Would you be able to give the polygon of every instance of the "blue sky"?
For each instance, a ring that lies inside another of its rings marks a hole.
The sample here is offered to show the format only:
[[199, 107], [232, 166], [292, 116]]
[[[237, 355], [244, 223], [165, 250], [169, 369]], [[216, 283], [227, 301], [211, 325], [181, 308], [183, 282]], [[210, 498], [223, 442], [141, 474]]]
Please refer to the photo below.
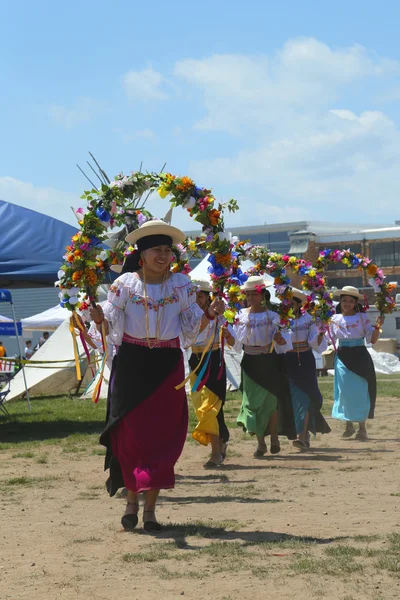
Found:
[[[74, 164], [84, 165], [90, 149], [110, 176], [138, 168], [142, 160], [145, 169], [158, 171], [165, 161], [172, 173], [192, 176], [198, 185], [212, 188], [219, 199], [237, 198], [242, 211], [226, 219], [228, 226], [308, 219], [390, 224], [398, 217], [400, 158], [400, 47], [398, 40], [400, 5], [395, 0], [338, 2], [247, 0], [184, 2], [93, 1], [60, 3], [28, 0], [17, 3], [0, 3], [2, 30], [0, 41], [1, 92], [0, 97], [0, 197], [73, 223], [70, 206], [80, 207], [79, 195], [88, 186]], [[176, 211], [173, 222], [188, 229], [193, 225], [183, 211]], [[155, 215], [162, 216], [167, 210], [166, 200], [155, 200], [150, 204]]]

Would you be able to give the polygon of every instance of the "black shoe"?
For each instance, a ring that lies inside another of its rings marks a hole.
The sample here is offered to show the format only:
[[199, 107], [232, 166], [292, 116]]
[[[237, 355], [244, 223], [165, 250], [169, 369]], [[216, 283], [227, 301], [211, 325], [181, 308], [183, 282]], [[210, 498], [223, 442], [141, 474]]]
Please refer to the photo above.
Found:
[[133, 531], [136, 527], [138, 523], [138, 515], [136, 514], [125, 514], [121, 519], [121, 523], [125, 531]]
[[[158, 522], [154, 521], [144, 521], [143, 528], [146, 533], [151, 534], [155, 534], [161, 532], [163, 528], [162, 527]], [[147, 514], [153, 514], [154, 516], [154, 511], [144, 511], [144, 515]]]
[[278, 442], [274, 444], [271, 444], [270, 451], [271, 454], [274, 455], [279, 454], [281, 449], [279, 442]]

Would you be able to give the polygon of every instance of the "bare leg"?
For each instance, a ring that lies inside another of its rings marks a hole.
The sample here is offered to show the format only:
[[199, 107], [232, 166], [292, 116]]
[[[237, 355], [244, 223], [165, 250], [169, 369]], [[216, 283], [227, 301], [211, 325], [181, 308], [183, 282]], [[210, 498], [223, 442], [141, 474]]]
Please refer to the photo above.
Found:
[[127, 499], [127, 503], [124, 515], [131, 514], [137, 514], [139, 509], [139, 499], [138, 494], [135, 493], [130, 490], [128, 490]]
[[121, 520], [121, 524], [126, 531], [131, 531], [137, 526], [138, 520], [137, 516], [139, 508], [139, 500], [138, 495], [130, 490], [128, 490], [127, 497], [127, 502], [124, 515]]
[[276, 410], [271, 417], [268, 426], [271, 437], [271, 443], [274, 443], [273, 444], [278, 442], [278, 411]]
[[356, 435], [356, 439], [364, 441], [369, 439], [368, 438], [366, 427], [366, 423], [365, 421], [363, 422], [359, 422], [359, 429]]
[[220, 464], [221, 464], [222, 460], [221, 453], [221, 445], [219, 436], [215, 435], [210, 435], [210, 439], [212, 452], [210, 459], [213, 463]]
[[303, 432], [300, 433], [299, 436], [298, 436], [301, 441], [305, 443], [308, 441], [308, 430], [309, 418], [309, 414], [307, 410], [305, 417], [304, 423], [304, 427]]
[[263, 436], [257, 436], [258, 445], [256, 450], [253, 456], [257, 458], [259, 458], [265, 455], [267, 451], [267, 447], [265, 441], [265, 437]]
[[355, 429], [353, 424], [351, 421], [347, 421], [346, 426], [346, 428], [342, 436], [344, 438], [348, 438], [352, 436], [355, 432]]
[[279, 417], [277, 409], [271, 417], [269, 423], [269, 430], [271, 437], [271, 454], [278, 454], [280, 451], [280, 445], [278, 435], [278, 421]]
[[148, 490], [145, 494], [145, 501], [143, 517], [144, 522], [152, 522], [157, 523], [155, 513], [156, 505], [160, 489], [154, 489]]

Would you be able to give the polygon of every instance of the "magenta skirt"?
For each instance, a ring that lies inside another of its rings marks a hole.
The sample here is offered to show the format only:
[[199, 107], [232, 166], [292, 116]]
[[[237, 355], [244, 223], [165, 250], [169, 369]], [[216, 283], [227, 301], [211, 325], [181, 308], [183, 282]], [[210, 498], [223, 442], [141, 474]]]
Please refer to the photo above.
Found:
[[[185, 388], [175, 389], [184, 379], [184, 363], [182, 355], [175, 367], [156, 389], [144, 400], [120, 419], [110, 431], [110, 437], [112, 453], [117, 460], [121, 469], [125, 487], [133, 492], [138, 493], [153, 489], [166, 489], [173, 488], [175, 483], [174, 467], [182, 452], [186, 440], [188, 425], [188, 409]], [[155, 363], [153, 369], [158, 369]]]

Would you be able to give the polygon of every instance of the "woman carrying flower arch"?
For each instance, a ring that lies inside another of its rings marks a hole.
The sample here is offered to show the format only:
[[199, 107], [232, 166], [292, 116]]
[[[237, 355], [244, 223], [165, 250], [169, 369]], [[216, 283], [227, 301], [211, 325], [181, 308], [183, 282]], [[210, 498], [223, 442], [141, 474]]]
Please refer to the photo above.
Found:
[[292, 309], [294, 316], [290, 324], [293, 349], [284, 354], [285, 367], [289, 381], [298, 439], [293, 442], [294, 446], [303, 450], [310, 447], [309, 433], [329, 433], [331, 430], [321, 413], [323, 399], [318, 386], [315, 360], [313, 350], [321, 354], [328, 346], [323, 332], [318, 332], [315, 322], [309, 314], [301, 309], [307, 301], [307, 296], [300, 291], [292, 289]]
[[[185, 389], [181, 385], [184, 379], [184, 366], [180, 340], [187, 346], [193, 343], [201, 329], [205, 328], [209, 321], [196, 303], [195, 288], [187, 276], [170, 272], [172, 245], [181, 243], [185, 237], [184, 232], [161, 221], [153, 220], [147, 222], [126, 237], [126, 241], [137, 246], [138, 250], [130, 260], [131, 272], [124, 273], [112, 285], [103, 311], [99, 306], [90, 311], [100, 331], [104, 325], [107, 334], [118, 348], [111, 373], [106, 425], [99, 441], [107, 448], [105, 467], [110, 472], [106, 487], [112, 497], [121, 486], [128, 489], [127, 507], [121, 522], [126, 531], [134, 529], [138, 523], [139, 493], [145, 493], [143, 520], [145, 532], [156, 533], [162, 529], [156, 519], [155, 510], [159, 489], [174, 488], [174, 466], [182, 451], [187, 433], [188, 416]], [[224, 309], [223, 301], [217, 299], [208, 308], [212, 317]]]
[[[222, 315], [216, 318], [209, 316], [209, 307], [211, 303], [210, 294], [212, 290], [209, 281], [196, 281], [197, 289], [197, 303], [209, 320], [208, 326], [200, 332], [192, 347], [192, 353], [189, 360], [191, 372], [190, 382], [192, 387], [191, 400], [195, 410], [198, 422], [193, 432], [192, 437], [201, 444], [206, 446], [211, 443], [211, 458], [204, 464], [204, 468], [216, 468], [226, 459], [226, 450], [230, 435], [225, 421], [223, 408], [226, 396], [226, 368], [224, 359], [221, 352], [220, 339], [220, 328], [225, 322], [225, 317]], [[207, 364], [207, 353], [204, 356], [204, 351], [211, 337], [212, 344], [209, 350], [210, 354]], [[203, 377], [200, 387], [193, 388], [201, 377]], [[206, 365], [206, 372], [202, 374], [202, 367]]]
[[289, 332], [279, 330], [279, 316], [267, 308], [270, 295], [263, 277], [251, 275], [242, 287], [246, 297], [247, 308], [240, 311], [237, 323], [233, 327], [233, 335], [226, 327], [222, 332], [230, 346], [234, 346], [238, 352], [243, 348], [241, 393], [242, 403], [237, 422], [244, 430], [257, 437], [258, 445], [253, 457], [261, 459], [267, 452], [265, 437], [271, 435], [270, 453], [276, 454], [280, 453], [279, 434], [285, 435], [290, 439], [296, 439], [296, 431], [288, 381], [284, 371], [282, 359], [279, 355], [290, 350], [292, 346]]
[[346, 422], [346, 428], [343, 434], [343, 438], [350, 438], [355, 432], [353, 422], [359, 422], [359, 429], [356, 435], [357, 440], [367, 440], [366, 419], [374, 419], [374, 414], [376, 399], [376, 376], [373, 361], [365, 346], [365, 342], [375, 344], [380, 336], [380, 328], [384, 321], [384, 316], [379, 316], [374, 327], [371, 323], [367, 314], [363, 313], [360, 302], [364, 297], [357, 288], [350, 286], [345, 286], [340, 290], [336, 290], [333, 295], [339, 299], [339, 304], [336, 310], [337, 314], [333, 316], [330, 325], [329, 335], [338, 345], [335, 361], [334, 402], [332, 413], [332, 417]]

